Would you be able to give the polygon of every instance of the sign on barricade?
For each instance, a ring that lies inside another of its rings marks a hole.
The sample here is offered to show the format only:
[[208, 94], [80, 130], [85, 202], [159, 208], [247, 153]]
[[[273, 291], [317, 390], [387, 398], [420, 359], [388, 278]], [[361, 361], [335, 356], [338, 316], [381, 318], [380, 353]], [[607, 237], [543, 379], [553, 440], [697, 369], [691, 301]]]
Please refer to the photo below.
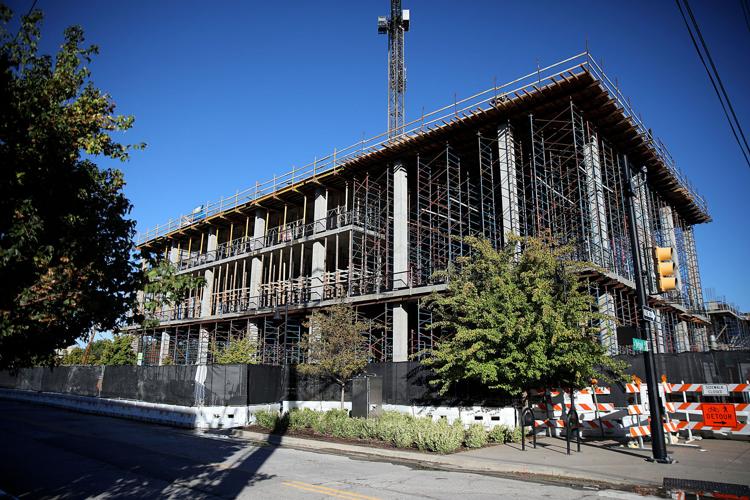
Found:
[[[684, 415], [681, 419], [672, 417], [679, 431], [687, 431], [689, 441], [693, 439], [693, 431], [710, 431], [720, 433], [728, 436], [737, 435], [750, 435], [750, 424], [747, 420], [750, 416], [750, 403], [743, 403], [688, 402], [686, 393], [694, 393], [698, 396], [725, 397], [750, 392], [750, 383], [738, 384], [695, 384], [682, 382], [678, 384], [670, 384], [671, 391], [682, 394], [683, 403], [674, 402], [668, 410], [670, 414]], [[703, 421], [692, 421], [691, 416], [700, 416]], [[744, 418], [744, 422], [738, 421], [738, 416]]]
[[737, 416], [734, 405], [730, 404], [725, 404], [703, 403], [701, 406], [703, 417], [703, 423], [708, 426], [729, 427], [737, 427]]
[[[533, 407], [545, 413], [547, 418], [536, 420], [536, 429], [546, 429], [558, 436], [567, 431], [566, 426], [567, 416], [574, 408], [579, 416], [579, 427], [584, 432], [612, 436], [617, 435], [637, 439], [639, 445], [643, 447], [643, 438], [650, 436], [648, 396], [647, 385], [634, 375], [632, 382], [625, 384], [625, 392], [633, 397], [626, 407], [617, 407], [612, 403], [599, 401], [597, 397], [611, 394], [610, 388], [593, 386], [569, 393], [558, 389], [533, 391], [544, 398]], [[750, 392], [750, 383], [738, 384], [695, 384], [689, 383], [669, 384], [664, 376], [658, 386], [659, 400], [665, 411], [664, 431], [675, 439], [680, 431], [687, 432], [690, 442], [693, 431], [708, 431], [719, 432], [725, 435], [750, 435], [750, 403], [717, 403], [701, 401], [689, 402], [685, 394], [693, 392], [696, 396], [729, 397]], [[681, 396], [683, 402], [667, 400], [676, 395]]]

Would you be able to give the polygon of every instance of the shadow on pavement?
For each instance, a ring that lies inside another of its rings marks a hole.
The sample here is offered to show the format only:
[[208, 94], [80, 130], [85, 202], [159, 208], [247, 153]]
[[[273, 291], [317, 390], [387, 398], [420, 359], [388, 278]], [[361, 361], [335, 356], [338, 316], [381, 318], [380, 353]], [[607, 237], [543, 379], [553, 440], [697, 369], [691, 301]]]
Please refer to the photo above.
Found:
[[279, 434], [270, 436], [267, 442], [256, 446], [219, 435], [199, 435], [194, 432], [106, 417], [88, 415], [47, 407], [42, 413], [31, 405], [18, 405], [10, 412], [7, 403], [3, 401], [4, 413], [0, 423], [3, 427], [2, 437], [4, 452], [0, 460], [0, 488], [17, 497], [44, 497], [77, 498], [100, 495], [143, 498], [163, 496], [193, 498], [222, 497], [235, 498], [246, 488], [275, 477], [260, 470], [273, 454], [283, 437]]

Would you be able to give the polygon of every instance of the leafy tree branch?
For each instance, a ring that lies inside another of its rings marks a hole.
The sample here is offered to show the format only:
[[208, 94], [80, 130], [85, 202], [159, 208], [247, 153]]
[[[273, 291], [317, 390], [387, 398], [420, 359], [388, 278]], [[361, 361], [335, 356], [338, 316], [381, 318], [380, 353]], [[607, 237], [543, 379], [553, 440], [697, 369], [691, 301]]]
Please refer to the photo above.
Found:
[[503, 248], [497, 251], [487, 240], [472, 238], [466, 240], [471, 250], [469, 256], [458, 259], [456, 266], [447, 271], [449, 289], [446, 294], [433, 296], [428, 300], [436, 319], [432, 326], [443, 331], [443, 337], [422, 362], [434, 370], [439, 391], [445, 395], [458, 381], [471, 381], [503, 395], [525, 395], [531, 388], [548, 387], [579, 388], [589, 384], [592, 378], [621, 377], [623, 365], [607, 355], [597, 337], [603, 320], [610, 319], [596, 311], [594, 298], [590, 295], [579, 272], [592, 266], [571, 259], [572, 247], [557, 244], [553, 238], [514, 238]]

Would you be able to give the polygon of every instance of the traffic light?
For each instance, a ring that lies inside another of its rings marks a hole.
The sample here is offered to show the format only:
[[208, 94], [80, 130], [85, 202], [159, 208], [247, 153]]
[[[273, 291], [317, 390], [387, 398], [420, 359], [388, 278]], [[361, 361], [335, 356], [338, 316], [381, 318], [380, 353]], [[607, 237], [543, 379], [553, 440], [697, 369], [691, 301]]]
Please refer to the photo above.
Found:
[[670, 247], [655, 247], [654, 251], [655, 269], [657, 281], [657, 285], [659, 292], [667, 292], [676, 288], [675, 266], [673, 260], [673, 249]]

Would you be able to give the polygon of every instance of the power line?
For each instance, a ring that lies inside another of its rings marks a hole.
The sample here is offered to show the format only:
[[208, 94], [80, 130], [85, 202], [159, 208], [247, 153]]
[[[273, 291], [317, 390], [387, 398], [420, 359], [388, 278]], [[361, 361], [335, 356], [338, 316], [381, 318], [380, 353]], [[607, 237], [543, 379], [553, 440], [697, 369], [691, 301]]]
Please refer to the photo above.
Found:
[[33, 11], [36, 6], [38, 0], [33, 0], [33, 1], [25, 16], [21, 19], [21, 27], [20, 25], [19, 30], [16, 34], [14, 38], [14, 42], [18, 40], [18, 38], [22, 32], [25, 32], [25, 27], [23, 23], [23, 18], [27, 18]]
[[[682, 16], [694, 47], [706, 71], [735, 138], [749, 167], [750, 167], [750, 158], [747, 156], [750, 149], [746, 138], [727, 93], [721, 80], [706, 43], [701, 33], [697, 22], [694, 16], [687, 0], [682, 0], [686, 6], [684, 10], [679, 0], [675, 0]], [[705, 59], [693, 32], [694, 28], [706, 55]], [[685, 14], [686, 9], [692, 21], [693, 27], [692, 29]], [[706, 58], [708, 58], [709, 64], [706, 64]], [[709, 67], [710, 63], [713, 73]]]
[[728, 95], [725, 89], [707, 45], [703, 37], [697, 22], [690, 6], [688, 0], [683, 0], [705, 52], [709, 62], [713, 70], [720, 88], [733, 117], [739, 131], [742, 137], [746, 150], [750, 150], [750, 147], [745, 136]]
[[749, 31], [750, 31], [750, 3], [746, 0], [739, 0], [743, 13], [744, 18]]

